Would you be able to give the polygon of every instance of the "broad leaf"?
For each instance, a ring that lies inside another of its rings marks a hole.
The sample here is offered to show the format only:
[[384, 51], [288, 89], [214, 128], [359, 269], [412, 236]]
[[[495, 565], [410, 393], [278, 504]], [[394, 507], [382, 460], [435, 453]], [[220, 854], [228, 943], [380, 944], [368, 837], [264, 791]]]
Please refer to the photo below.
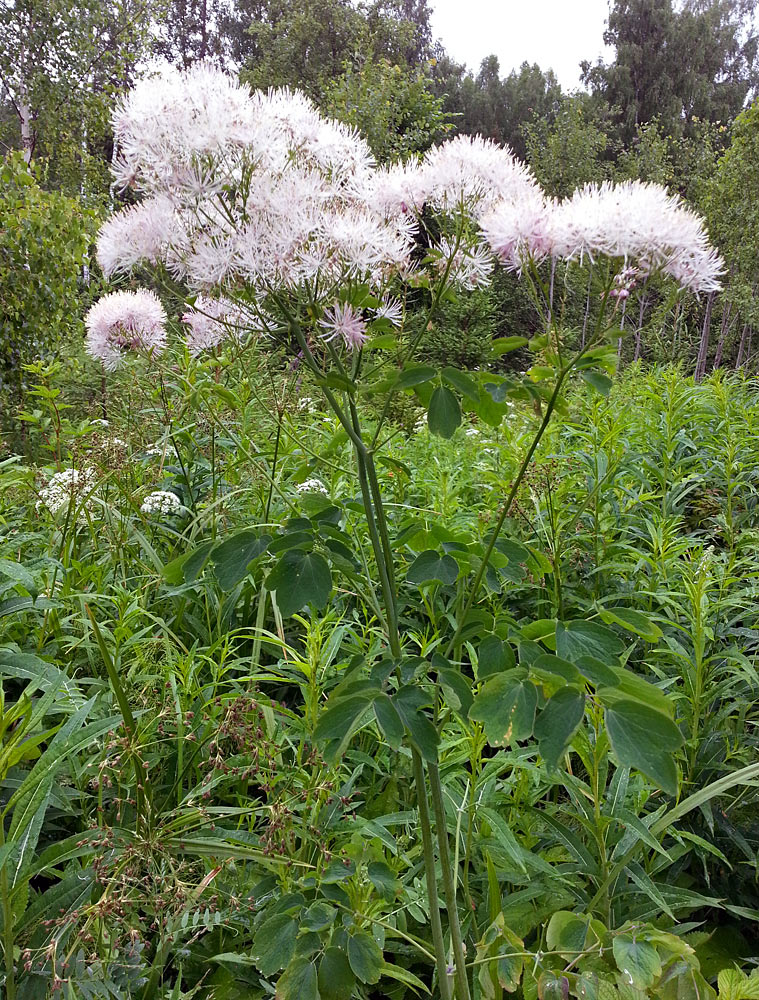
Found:
[[320, 995], [317, 983], [317, 972], [315, 964], [306, 957], [296, 957], [291, 961], [278, 981], [276, 987], [276, 1000], [319, 1000]]
[[536, 721], [534, 731], [539, 743], [541, 755], [549, 766], [556, 767], [581, 723], [584, 715], [585, 701], [585, 694], [575, 688], [567, 687], [560, 690], [549, 699]]
[[222, 590], [230, 592], [247, 574], [250, 563], [265, 552], [271, 540], [270, 536], [261, 534], [253, 529], [247, 529], [228, 538], [213, 548], [210, 554], [216, 577]]
[[407, 571], [407, 580], [411, 583], [419, 585], [424, 583], [436, 581], [449, 585], [456, 581], [459, 571], [459, 565], [451, 555], [442, 555], [431, 549], [423, 552], [417, 557]]
[[314, 604], [316, 608], [321, 609], [327, 604], [332, 588], [332, 580], [329, 566], [323, 556], [314, 552], [307, 553], [294, 548], [283, 554], [267, 578], [266, 585], [270, 591], [276, 591], [277, 604], [283, 616], [292, 615], [308, 603]]
[[278, 914], [264, 921], [257, 930], [253, 940], [253, 953], [261, 973], [265, 976], [270, 976], [284, 967], [289, 961], [293, 953], [298, 930], [298, 923], [292, 917], [286, 914]]
[[447, 386], [436, 386], [431, 398], [428, 409], [428, 425], [431, 433], [444, 438], [451, 438], [462, 421], [461, 410], [457, 398]]
[[639, 702], [630, 700], [621, 700], [606, 708], [606, 729], [614, 752], [621, 766], [635, 767], [648, 776], [669, 794], [677, 794], [677, 772], [673, 758], [674, 752], [682, 745], [683, 739], [679, 729], [667, 716]]
[[468, 718], [482, 723], [489, 743], [493, 745], [507, 745], [515, 741], [528, 738], [532, 733], [537, 703], [537, 690], [532, 682], [511, 672], [497, 675], [487, 681], [475, 698]]
[[613, 953], [615, 961], [623, 979], [637, 989], [644, 990], [650, 989], [661, 974], [662, 970], [661, 961], [657, 951], [653, 946], [630, 935], [620, 935], [613, 938]]
[[360, 981], [366, 984], [374, 984], [378, 982], [381, 975], [383, 963], [382, 951], [372, 936], [366, 931], [358, 930], [348, 938], [348, 956], [350, 967]]
[[318, 977], [319, 992], [322, 1000], [350, 1000], [354, 990], [355, 982], [355, 976], [350, 966], [346, 953], [340, 948], [334, 946], [326, 949], [319, 966]]

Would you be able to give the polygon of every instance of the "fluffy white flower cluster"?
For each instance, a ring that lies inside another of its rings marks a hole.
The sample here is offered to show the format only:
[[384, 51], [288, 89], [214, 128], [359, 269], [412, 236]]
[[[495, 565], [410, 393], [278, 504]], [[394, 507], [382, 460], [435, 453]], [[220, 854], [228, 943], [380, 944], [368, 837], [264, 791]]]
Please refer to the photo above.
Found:
[[191, 354], [196, 355], [205, 350], [211, 350], [230, 337], [237, 339], [245, 326], [243, 315], [239, 307], [231, 300], [225, 297], [215, 298], [199, 295], [193, 307], [189, 308], [181, 318], [188, 328], [186, 341]]
[[[324, 118], [307, 96], [284, 89], [253, 93], [211, 64], [200, 62], [185, 71], [168, 68], [139, 82], [121, 103], [114, 116], [116, 183], [140, 191], [143, 201], [116, 214], [101, 230], [97, 253], [106, 276], [125, 273], [141, 262], [165, 264], [176, 277], [205, 295], [185, 317], [192, 352], [215, 346], [232, 326], [255, 326], [228, 301], [244, 286], [246, 304], [262, 302], [269, 294], [308, 286], [309, 298], [319, 300], [325, 338], [340, 337], [349, 349], [363, 344], [366, 318], [343, 304], [340, 292], [349, 278], [369, 283], [374, 293], [386, 298], [393, 279], [413, 276], [418, 264], [413, 254], [423, 208], [441, 215], [440, 236], [430, 255], [434, 268], [467, 289], [486, 283], [495, 259], [508, 268], [520, 271], [528, 260], [615, 257], [645, 273], [660, 270], [694, 291], [717, 289], [722, 266], [699, 217], [660, 186], [635, 182], [585, 187], [561, 203], [547, 198], [528, 168], [507, 149], [479, 137], [460, 136], [431, 150], [417, 162], [377, 169], [365, 141], [346, 125]], [[137, 316], [135, 300], [114, 300], [88, 317], [89, 350], [112, 367], [127, 348], [160, 348], [164, 338], [163, 315], [143, 297]], [[452, 225], [463, 213], [478, 225]], [[400, 315], [395, 309], [388, 316], [394, 324]], [[122, 316], [131, 302], [132, 315]]]
[[329, 494], [327, 489], [322, 481], [316, 478], [311, 478], [304, 481], [296, 486], [298, 493], [318, 493], [328, 497]]
[[46, 486], [40, 490], [40, 497], [36, 504], [38, 510], [45, 507], [53, 514], [68, 508], [76, 509], [88, 503], [86, 496], [93, 486], [94, 474], [91, 470], [78, 470], [69, 468], [52, 475]]
[[141, 506], [141, 512], [148, 515], [157, 514], [164, 516], [179, 513], [182, 509], [182, 504], [178, 496], [171, 491], [158, 491], [152, 492], [146, 496]]
[[642, 274], [658, 271], [673, 278], [683, 287], [696, 292], [710, 292], [720, 289], [720, 276], [724, 270], [723, 260], [711, 245], [702, 219], [687, 206], [679, 196], [670, 194], [660, 185], [638, 181], [627, 181], [617, 184], [587, 185], [562, 202], [530, 197], [520, 204], [512, 200], [498, 203], [480, 217], [482, 229], [492, 249], [506, 267], [518, 269], [528, 257], [538, 261], [547, 256], [569, 260], [604, 256], [622, 259]]
[[159, 299], [152, 291], [141, 289], [136, 291], [121, 291], [110, 293], [98, 301], [89, 311], [86, 318], [86, 346], [89, 353], [102, 361], [105, 368], [111, 371], [118, 366], [124, 353], [131, 350], [162, 352], [166, 342], [166, 315]]

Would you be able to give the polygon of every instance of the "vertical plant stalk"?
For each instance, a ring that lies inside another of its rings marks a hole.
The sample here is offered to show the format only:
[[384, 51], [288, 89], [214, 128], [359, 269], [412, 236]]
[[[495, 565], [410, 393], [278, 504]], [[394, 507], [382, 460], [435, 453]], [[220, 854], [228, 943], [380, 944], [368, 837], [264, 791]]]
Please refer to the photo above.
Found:
[[[3, 919], [3, 945], [5, 972], [5, 995], [8, 1000], [15, 1000], [16, 994], [14, 959], [15, 938], [14, 934], [13, 911], [10, 889], [8, 882], [7, 865], [3, 864], [0, 870], [0, 890]], [[5, 839], [4, 818], [0, 816], [0, 847], [5, 846]]]
[[[312, 372], [319, 380], [325, 397], [353, 444], [360, 487], [371, 542], [378, 568], [386, 621], [386, 630], [391, 653], [397, 660], [402, 656], [391, 549], [380, 488], [371, 454], [363, 438], [357, 411], [351, 401], [349, 418], [331, 389], [322, 382], [322, 374], [299, 324], [292, 315], [287, 314], [294, 335]], [[436, 886], [435, 855], [423, 763], [418, 751], [412, 747], [412, 756], [422, 838], [425, 873], [441, 1000], [451, 1000], [448, 972]], [[460, 1000], [469, 1000], [467, 991]], [[461, 970], [466, 979], [465, 967], [462, 963]]]
[[[424, 856], [426, 884], [429, 903], [430, 921], [436, 960], [441, 1000], [451, 1000], [451, 987], [448, 975], [448, 969], [439, 908], [437, 904], [437, 891], [434, 858], [434, 848], [432, 840], [429, 810], [426, 794], [418, 794], [418, 804]], [[417, 750], [412, 749], [412, 757], [417, 790], [426, 788], [422, 760]]]
[[458, 1000], [469, 1000], [470, 994], [466, 970], [466, 960], [456, 901], [456, 889], [450, 859], [446, 816], [439, 770], [436, 763], [428, 763], [427, 768], [429, 774], [435, 817], [440, 861], [454, 957], [456, 989]]

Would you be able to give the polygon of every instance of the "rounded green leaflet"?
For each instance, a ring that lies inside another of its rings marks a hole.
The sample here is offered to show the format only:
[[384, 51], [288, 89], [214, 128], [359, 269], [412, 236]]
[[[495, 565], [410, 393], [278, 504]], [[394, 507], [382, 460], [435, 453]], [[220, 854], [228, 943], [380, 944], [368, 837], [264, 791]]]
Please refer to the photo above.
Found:
[[583, 719], [585, 706], [585, 693], [572, 687], [565, 687], [556, 692], [548, 701], [536, 721], [534, 731], [539, 743], [541, 753], [546, 763], [551, 767], [556, 767]]
[[371, 935], [365, 931], [359, 930], [350, 936], [348, 940], [348, 957], [350, 966], [356, 976], [362, 983], [373, 984], [379, 981], [383, 963], [382, 951], [377, 943]]
[[451, 438], [462, 421], [461, 411], [458, 401], [455, 395], [448, 387], [440, 385], [435, 388], [431, 398], [428, 409], [428, 426], [432, 433], [444, 438]]
[[485, 684], [475, 698], [468, 718], [482, 723], [489, 743], [493, 745], [508, 745], [514, 741], [526, 739], [532, 734], [537, 704], [537, 689], [532, 682], [511, 672], [494, 676]]
[[640, 702], [623, 698], [607, 706], [605, 710], [606, 729], [614, 752], [621, 766], [636, 767], [650, 778], [669, 794], [677, 794], [677, 770], [673, 758], [674, 752], [683, 744], [683, 737], [675, 723], [664, 714]]
[[319, 1000], [320, 996], [317, 981], [317, 972], [316, 967], [310, 959], [305, 957], [296, 957], [291, 961], [278, 981], [276, 987], [276, 1000]]
[[407, 571], [407, 580], [411, 583], [419, 585], [430, 582], [438, 582], [449, 585], [456, 581], [459, 571], [459, 565], [451, 555], [440, 555], [437, 551], [430, 549], [419, 554]]
[[623, 981], [629, 985], [641, 990], [647, 990], [652, 987], [662, 972], [661, 961], [657, 951], [652, 945], [637, 939], [632, 935], [620, 935], [613, 938], [613, 955]]
[[333, 946], [326, 949], [319, 965], [318, 976], [318, 988], [322, 1000], [350, 1000], [353, 993], [356, 979], [344, 950], [338, 947]]
[[297, 549], [285, 551], [267, 578], [266, 585], [270, 591], [276, 591], [277, 604], [283, 616], [292, 615], [308, 603], [313, 603], [319, 610], [327, 604], [332, 588], [332, 581], [330, 568], [323, 556], [315, 552], [307, 553]]

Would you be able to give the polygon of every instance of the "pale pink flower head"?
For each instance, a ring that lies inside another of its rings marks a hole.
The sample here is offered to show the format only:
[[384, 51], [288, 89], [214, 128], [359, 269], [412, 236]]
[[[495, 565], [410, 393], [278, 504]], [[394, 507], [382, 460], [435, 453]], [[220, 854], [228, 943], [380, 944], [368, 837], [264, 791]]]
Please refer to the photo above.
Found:
[[520, 162], [510, 150], [480, 136], [467, 136], [461, 135], [430, 150], [425, 156], [422, 167], [427, 202], [437, 210], [448, 212], [461, 208], [482, 211], [500, 199], [518, 200], [524, 196], [524, 189], [537, 189], [537, 184], [529, 168]]
[[332, 308], [326, 310], [320, 324], [326, 332], [324, 339], [328, 342], [340, 337], [348, 350], [357, 350], [367, 341], [366, 328], [366, 323], [361, 313], [350, 304], [343, 304], [336, 302]]
[[211, 350], [227, 339], [232, 338], [239, 339], [244, 327], [241, 311], [234, 302], [224, 297], [215, 298], [199, 295], [194, 306], [189, 308], [181, 318], [188, 328], [186, 340], [190, 354], [197, 355], [206, 350]]
[[137, 291], [119, 291], [108, 294], [91, 307], [85, 319], [86, 331], [86, 349], [90, 355], [102, 361], [108, 371], [118, 367], [125, 353], [130, 351], [161, 352], [166, 344], [166, 314], [158, 297], [152, 291], [141, 289]]
[[587, 185], [557, 207], [551, 222], [553, 254], [570, 259], [603, 255], [622, 259], [627, 263], [636, 263], [646, 272], [660, 271], [674, 278], [681, 286], [696, 292], [713, 292], [721, 287], [720, 276], [724, 271], [724, 261], [711, 245], [702, 219], [686, 205], [678, 195], [673, 195], [660, 185], [636, 181], [627, 181], [617, 184]]
[[553, 251], [552, 216], [555, 207], [553, 203], [545, 198], [538, 188], [525, 187], [520, 198], [500, 200], [480, 217], [480, 224], [484, 235], [491, 248], [506, 269], [520, 271], [529, 258], [538, 263]]
[[174, 206], [167, 197], [158, 196], [121, 210], [104, 223], [99, 232], [97, 244], [97, 259], [106, 277], [128, 272], [138, 264], [143, 262], [155, 264], [159, 261], [166, 249], [180, 234]]

